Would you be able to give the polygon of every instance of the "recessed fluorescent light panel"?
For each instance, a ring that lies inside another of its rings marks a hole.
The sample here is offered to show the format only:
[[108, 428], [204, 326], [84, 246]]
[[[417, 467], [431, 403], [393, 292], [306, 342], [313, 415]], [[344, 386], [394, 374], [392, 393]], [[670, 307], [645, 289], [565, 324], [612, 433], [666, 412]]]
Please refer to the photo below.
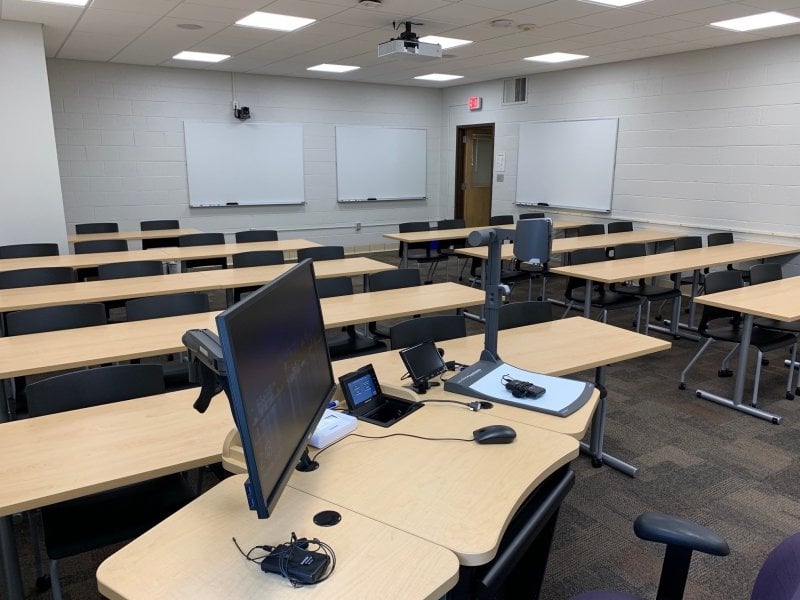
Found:
[[436, 81], [440, 82], [447, 81], [463, 78], [463, 76], [457, 75], [445, 74], [433, 73], [431, 74], [414, 77], [414, 79], [421, 80], [432, 81]]
[[581, 1], [589, 3], [602, 5], [616, 7], [624, 7], [645, 2], [649, 1], [651, 0], [581, 0]]
[[710, 25], [716, 27], [739, 32], [749, 31], [794, 23], [800, 21], [797, 17], [773, 11], [759, 14], [711, 23]]
[[473, 41], [460, 39], [437, 36], [424, 36], [418, 40], [424, 43], [439, 44], [443, 50], [471, 44], [473, 43]]
[[183, 51], [173, 56], [173, 59], [189, 61], [216, 63], [229, 59], [231, 55], [188, 51]]
[[235, 25], [280, 31], [289, 32], [297, 30], [310, 24], [316, 21], [315, 19], [305, 18], [257, 11], [237, 21]]
[[547, 63], [558, 63], [589, 58], [585, 55], [582, 55], [558, 52], [531, 57], [526, 57], [524, 60]]
[[63, 5], [74, 6], [85, 6], [90, 0], [27, 0], [40, 3], [46, 3]]
[[356, 70], [361, 67], [356, 66], [333, 64], [328, 64], [324, 63], [318, 65], [307, 68], [307, 70], [311, 71], [315, 71], [335, 73], [344, 73]]

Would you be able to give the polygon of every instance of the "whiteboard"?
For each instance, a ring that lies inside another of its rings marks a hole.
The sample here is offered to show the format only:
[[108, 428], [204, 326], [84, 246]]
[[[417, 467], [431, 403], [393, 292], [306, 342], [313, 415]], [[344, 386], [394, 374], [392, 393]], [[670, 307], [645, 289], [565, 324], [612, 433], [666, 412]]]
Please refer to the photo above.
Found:
[[520, 123], [516, 200], [518, 204], [534, 205], [542, 203], [550, 206], [601, 211], [610, 211], [612, 201], [618, 122], [616, 118], [601, 119]]
[[427, 133], [426, 129], [337, 126], [336, 133], [337, 200], [341, 202], [376, 200], [425, 199], [427, 175]]
[[304, 202], [303, 145], [303, 127], [299, 124], [202, 122], [198, 121], [184, 121], [189, 203], [191, 207], [269, 204], [299, 204]]

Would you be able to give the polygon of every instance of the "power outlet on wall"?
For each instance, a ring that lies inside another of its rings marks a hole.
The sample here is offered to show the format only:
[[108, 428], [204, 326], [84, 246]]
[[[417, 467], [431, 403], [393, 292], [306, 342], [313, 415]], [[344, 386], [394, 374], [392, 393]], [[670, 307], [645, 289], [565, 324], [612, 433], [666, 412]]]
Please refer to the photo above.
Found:
[[355, 225], [355, 229], [356, 231], [360, 231], [362, 227], [362, 224], [359, 222], [358, 221]]

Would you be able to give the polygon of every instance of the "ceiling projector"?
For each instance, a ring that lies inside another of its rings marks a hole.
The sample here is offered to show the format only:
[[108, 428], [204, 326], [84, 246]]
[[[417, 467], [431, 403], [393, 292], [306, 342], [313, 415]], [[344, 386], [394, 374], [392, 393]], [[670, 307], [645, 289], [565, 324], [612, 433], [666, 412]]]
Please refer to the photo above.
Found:
[[411, 26], [415, 23], [405, 22], [405, 30], [398, 37], [382, 43], [378, 44], [378, 58], [392, 55], [405, 56], [415, 56], [425, 58], [442, 58], [442, 49], [440, 45], [436, 44], [420, 42], [416, 34], [411, 31]]

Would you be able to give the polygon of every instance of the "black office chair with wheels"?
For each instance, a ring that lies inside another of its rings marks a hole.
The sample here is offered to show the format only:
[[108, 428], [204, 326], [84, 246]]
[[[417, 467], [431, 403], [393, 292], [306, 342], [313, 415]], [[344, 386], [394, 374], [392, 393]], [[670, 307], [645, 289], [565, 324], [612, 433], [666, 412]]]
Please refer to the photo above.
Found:
[[[368, 287], [370, 291], [379, 291], [417, 286], [421, 285], [421, 279], [419, 270], [414, 268], [405, 268], [379, 272], [368, 275]], [[370, 322], [368, 325], [369, 332], [374, 336], [385, 338], [389, 338], [389, 328], [380, 328], [376, 322]]]
[[44, 256], [55, 256], [59, 255], [59, 248], [58, 244], [52, 243], [26, 243], [24, 244], [13, 244], [0, 246], [0, 259], [21, 258]]
[[247, 230], [243, 231], [235, 232], [235, 239], [236, 243], [264, 242], [277, 241], [278, 239], [278, 232], [275, 230]]
[[[234, 254], [232, 257], [232, 264], [234, 268], [243, 268], [278, 265], [284, 264], [284, 256], [282, 251], [276, 250], [265, 250], [261, 251], [252, 251]], [[243, 294], [250, 293], [258, 289], [261, 286], [249, 286], [245, 287], [234, 288], [233, 293], [233, 301], [237, 302], [241, 299]]]
[[114, 233], [119, 231], [119, 227], [117, 223], [107, 222], [92, 222], [88, 223], [75, 224], [75, 230], [76, 234], [87, 234], [110, 233]]
[[490, 217], [490, 226], [509, 225], [514, 223], [513, 215], [495, 215]]
[[[447, 260], [448, 256], [437, 251], [438, 244], [433, 244], [429, 242], [407, 243], [407, 259], [416, 261], [418, 265], [427, 264], [429, 268], [423, 282], [428, 285], [433, 282], [433, 278], [437, 267], [440, 263]], [[430, 223], [423, 221], [419, 222], [410, 222], [400, 223], [398, 226], [400, 233], [409, 233], [430, 231]], [[400, 256], [402, 257], [403, 250], [402, 245], [399, 251]]]
[[545, 213], [541, 212], [530, 212], [526, 213], [521, 213], [518, 218], [520, 220], [530, 219], [545, 218]]
[[546, 301], [524, 301], [522, 302], [512, 302], [501, 306], [499, 313], [499, 329], [501, 330], [551, 321], [553, 320], [553, 314], [551, 302]]
[[73, 269], [69, 267], [40, 267], [0, 272], [0, 289], [4, 289], [50, 285], [75, 282], [75, 273]]
[[[609, 290], [602, 284], [594, 283], [591, 292], [591, 306], [601, 309], [599, 319], [606, 323], [608, 311], [627, 308], [638, 308], [640, 300], [634, 296], [620, 294]], [[566, 309], [562, 317], [566, 317], [570, 310], [577, 307], [582, 310], [585, 302], [586, 280], [574, 277], [568, 277], [565, 290]], [[601, 262], [607, 259], [603, 248], [580, 249], [569, 254], [569, 264], [574, 265]]]
[[[637, 311], [636, 322], [640, 327], [642, 320], [641, 309], [644, 307], [644, 334], [648, 335], [650, 324], [650, 314], [652, 302], [664, 302], [670, 300], [678, 305], [677, 311], [679, 312], [682, 297], [679, 289], [673, 286], [667, 287], [652, 283], [647, 283], [645, 278], [640, 278], [638, 283], [611, 284], [610, 289], [614, 292], [625, 295], [631, 295], [640, 299], [640, 304]], [[616, 246], [614, 258], [620, 260], [627, 258], [646, 256], [646, 247], [644, 243], [630, 243]], [[678, 322], [672, 324], [672, 334], [677, 338], [678, 330]]]
[[[716, 556], [728, 556], [729, 550], [728, 543], [714, 532], [691, 521], [660, 513], [646, 513], [635, 519], [634, 532], [641, 539], [667, 545], [657, 593], [657, 600], [681, 600], [684, 594], [692, 553], [696, 551]], [[796, 533], [781, 541], [767, 556], [756, 577], [749, 600], [798, 600], [800, 596], [800, 533]], [[628, 594], [603, 591], [593, 591], [574, 596], [571, 600], [644, 600], [639, 597]]]
[[[705, 304], [697, 332], [707, 340], [682, 371], [679, 385], [680, 389], [686, 389], [686, 378], [690, 370], [708, 348], [717, 340], [734, 344], [733, 349], [724, 358], [718, 374], [721, 378], [733, 376], [730, 366], [730, 362], [742, 339], [741, 315], [737, 312]], [[764, 353], [781, 348], [791, 348], [792, 363], [796, 357], [797, 334], [772, 330], [753, 326], [750, 343], [757, 351], [751, 405], [757, 407], [759, 384]], [[705, 289], [707, 294], [711, 294], [743, 287], [743, 282], [740, 274], [737, 270], [709, 272], [705, 278]], [[792, 387], [792, 378], [793, 372], [790, 368], [786, 388], [786, 398], [793, 398]], [[741, 369], [746, 369], [748, 365], [737, 365]]]
[[329, 246], [320, 246], [301, 249], [297, 250], [297, 258], [299, 262], [308, 258], [317, 261], [344, 259], [345, 257], [344, 246], [327, 245]]
[[[102, 303], [85, 303], [87, 304], [65, 305], [22, 310], [6, 314], [6, 336], [16, 336], [102, 325], [107, 323], [105, 307]], [[26, 392], [26, 379], [23, 375], [14, 378], [14, 394], [8, 401], [9, 413], [13, 415], [27, 411]]]
[[602, 235], [606, 233], [605, 226], [601, 223], [591, 223], [578, 226], [577, 231], [578, 237], [596, 235]]
[[[173, 474], [108, 491], [46, 506], [41, 509], [45, 545], [50, 562], [50, 582], [54, 599], [61, 599], [58, 560], [137, 537], [185, 505], [195, 497], [192, 490], [181, 474]], [[31, 417], [35, 417], [163, 393], [164, 389], [163, 376], [159, 365], [121, 365], [82, 370], [39, 381], [30, 385], [28, 391]], [[37, 588], [46, 586], [43, 575], [37, 583]]]
[[[379, 352], [386, 349], [386, 345], [380, 341], [360, 333], [356, 329], [355, 325], [349, 325], [342, 328], [342, 333], [325, 332], [331, 359], [341, 359]], [[320, 299], [353, 294], [353, 286], [351, 277], [340, 277], [322, 278], [316, 280], [318, 294]]]
[[463, 315], [435, 315], [431, 316], [424, 316], [403, 321], [392, 326], [389, 331], [391, 349], [399, 349], [412, 346], [427, 340], [435, 341], [443, 341], [466, 336], [466, 323]]
[[607, 231], [609, 234], [633, 231], [633, 222], [629, 221], [616, 221], [607, 223]]
[[[179, 236], [178, 241], [178, 247], [190, 247], [214, 245], [225, 245], [225, 238], [223, 233], [198, 233]], [[218, 257], [191, 259], [182, 261], [182, 270], [186, 270], [195, 268], [214, 267], [227, 268], [227, 257]]]
[[[176, 230], [180, 228], [179, 221], [170, 219], [168, 220], [158, 220], [140, 221], [140, 231], [154, 231], [175, 229]], [[165, 237], [159, 238], [142, 239], [142, 248], [146, 249], [166, 247], [174, 247], [178, 246], [178, 237]]]

